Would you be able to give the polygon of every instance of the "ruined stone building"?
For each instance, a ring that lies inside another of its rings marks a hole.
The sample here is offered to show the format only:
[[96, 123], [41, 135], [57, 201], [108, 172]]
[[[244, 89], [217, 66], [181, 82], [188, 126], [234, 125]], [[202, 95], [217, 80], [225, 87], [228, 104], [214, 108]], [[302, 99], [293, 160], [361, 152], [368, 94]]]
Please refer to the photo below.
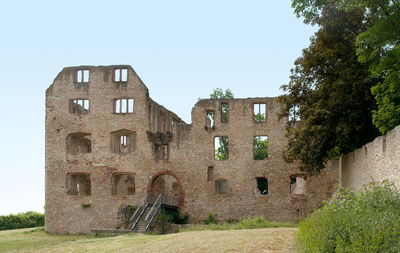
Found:
[[[205, 219], [208, 213], [214, 214], [217, 220], [236, 219], [261, 216], [269, 220], [286, 221], [295, 220], [321, 205], [322, 201], [330, 197], [338, 180], [338, 170], [328, 168], [317, 176], [305, 176], [296, 169], [296, 164], [286, 163], [280, 154], [286, 143], [284, 132], [287, 119], [278, 120], [276, 115], [281, 108], [274, 98], [264, 97], [240, 99], [204, 99], [197, 102], [192, 109], [192, 124], [186, 123], [175, 114], [151, 99], [149, 95], [149, 90], [130, 66], [120, 65], [116, 66], [84, 66], [63, 68], [46, 92], [46, 174], [45, 179], [46, 201], [45, 205], [46, 231], [57, 233], [86, 233], [95, 228], [115, 228], [117, 223], [117, 212], [122, 204], [139, 205], [150, 194], [161, 194], [175, 198], [181, 214], [187, 214], [191, 222], [197, 222]], [[257, 141], [263, 143], [264, 152], [258, 152]]]

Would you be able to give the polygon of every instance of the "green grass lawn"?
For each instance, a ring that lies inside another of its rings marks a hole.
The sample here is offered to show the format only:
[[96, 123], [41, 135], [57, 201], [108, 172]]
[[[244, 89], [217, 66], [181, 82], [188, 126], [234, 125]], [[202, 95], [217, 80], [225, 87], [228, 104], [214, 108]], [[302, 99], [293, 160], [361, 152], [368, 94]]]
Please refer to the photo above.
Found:
[[32, 228], [0, 231], [0, 252], [295, 252], [295, 238], [298, 228], [287, 228], [281, 227], [279, 228], [243, 229], [242, 230], [194, 231], [163, 235], [144, 235], [128, 234], [112, 237], [95, 237], [91, 235], [55, 235], [47, 233], [41, 228]]

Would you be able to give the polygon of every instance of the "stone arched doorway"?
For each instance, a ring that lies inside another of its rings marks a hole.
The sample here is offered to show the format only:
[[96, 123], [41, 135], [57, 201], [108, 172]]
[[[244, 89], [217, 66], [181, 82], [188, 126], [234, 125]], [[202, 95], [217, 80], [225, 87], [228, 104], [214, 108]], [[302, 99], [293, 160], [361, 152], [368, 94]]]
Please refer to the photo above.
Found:
[[147, 190], [148, 194], [157, 195], [162, 194], [166, 196], [176, 198], [178, 199], [179, 207], [183, 206], [184, 200], [184, 193], [183, 188], [179, 179], [176, 174], [170, 171], [162, 171], [155, 174], [149, 182]]

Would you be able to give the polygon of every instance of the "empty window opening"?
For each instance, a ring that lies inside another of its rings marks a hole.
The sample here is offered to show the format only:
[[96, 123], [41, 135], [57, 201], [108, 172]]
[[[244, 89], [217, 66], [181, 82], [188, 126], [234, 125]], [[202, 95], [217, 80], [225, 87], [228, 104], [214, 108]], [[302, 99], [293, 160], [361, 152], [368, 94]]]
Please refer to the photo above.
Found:
[[268, 193], [268, 182], [267, 178], [263, 177], [257, 177], [256, 179], [257, 189], [259, 193], [263, 195], [267, 195]]
[[134, 111], [134, 99], [132, 98], [118, 98], [120, 99], [116, 99], [114, 105], [114, 113], [119, 114], [133, 113]]
[[215, 137], [214, 142], [214, 154], [215, 160], [225, 160], [229, 158], [229, 144], [228, 137]]
[[78, 70], [76, 73], [76, 82], [79, 83], [88, 83], [89, 81], [89, 70], [87, 69], [85, 70]]
[[295, 105], [290, 108], [289, 109], [289, 121], [296, 122], [300, 120], [299, 107], [298, 105]]
[[121, 136], [121, 143], [120, 144], [124, 146], [127, 146], [127, 137], [128, 136], [125, 135]]
[[111, 178], [112, 184], [112, 195], [134, 195], [135, 193], [135, 174], [129, 173], [114, 173]]
[[254, 160], [264, 160], [268, 158], [268, 136], [255, 136], [253, 140], [253, 152]]
[[91, 195], [91, 183], [90, 174], [86, 173], [73, 173], [71, 174], [67, 174], [67, 194], [72, 195], [82, 196]]
[[213, 166], [209, 166], [207, 172], [207, 181], [212, 181], [213, 178], [214, 168]]
[[266, 122], [266, 104], [254, 104], [254, 122], [260, 123], [261, 122]]
[[290, 179], [290, 190], [291, 194], [305, 194], [306, 192], [306, 177], [303, 175], [299, 176], [291, 176]]
[[228, 194], [229, 192], [229, 184], [227, 179], [217, 179], [215, 182], [215, 193], [218, 194]]
[[126, 153], [130, 153], [134, 151], [136, 147], [136, 134], [135, 132], [123, 129], [123, 130], [116, 131], [111, 133], [111, 151], [115, 153], [126, 154]]
[[228, 121], [228, 104], [224, 103], [222, 103], [221, 106], [221, 123], [227, 123]]
[[83, 154], [92, 152], [91, 151], [91, 134], [87, 133], [73, 133], [68, 135], [67, 140], [67, 152], [74, 155], [79, 154]]
[[207, 111], [206, 124], [207, 127], [210, 128], [215, 128], [214, 121], [215, 123], [214, 118], [214, 111]]
[[115, 69], [114, 74], [114, 81], [117, 82], [127, 82], [128, 80], [128, 69], [126, 68], [117, 68], [119, 69]]
[[89, 100], [87, 99], [71, 99], [70, 102], [70, 111], [71, 113], [82, 114], [87, 114], [89, 111]]

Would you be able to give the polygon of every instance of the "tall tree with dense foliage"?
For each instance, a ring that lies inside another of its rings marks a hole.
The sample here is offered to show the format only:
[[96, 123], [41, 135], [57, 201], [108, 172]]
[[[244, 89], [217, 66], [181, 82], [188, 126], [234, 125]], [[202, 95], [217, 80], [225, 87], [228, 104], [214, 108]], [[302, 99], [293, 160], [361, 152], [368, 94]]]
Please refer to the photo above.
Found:
[[[378, 133], [371, 120], [371, 113], [376, 107], [373, 96], [370, 91], [373, 86], [377, 84], [377, 80], [371, 77], [368, 70], [368, 65], [358, 62], [355, 50], [356, 37], [368, 28], [362, 12], [358, 10], [345, 12], [332, 5], [321, 10], [321, 14], [314, 22], [321, 27], [311, 39], [311, 45], [303, 51], [303, 55], [295, 61], [295, 67], [292, 71], [289, 84], [281, 86], [288, 93], [281, 96], [277, 99], [285, 105], [280, 117], [292, 116], [291, 121], [287, 125], [288, 144], [283, 153], [284, 157], [287, 161], [299, 161], [301, 170], [311, 174], [317, 173], [323, 168], [327, 159], [353, 150], [374, 139]], [[296, 121], [299, 115], [300, 120]]]
[[293, 0], [292, 5], [295, 9], [295, 13], [299, 16], [303, 16], [305, 22], [315, 24], [320, 17], [323, 8], [332, 4], [336, 4], [345, 10], [359, 10], [363, 12], [365, 20], [370, 24], [370, 27], [357, 36], [357, 51], [359, 62], [370, 64], [370, 72], [373, 76], [381, 78], [382, 81], [378, 83], [372, 88], [372, 92], [375, 96], [378, 107], [373, 113], [373, 121], [375, 125], [381, 133], [385, 133], [400, 124], [400, 0]]

